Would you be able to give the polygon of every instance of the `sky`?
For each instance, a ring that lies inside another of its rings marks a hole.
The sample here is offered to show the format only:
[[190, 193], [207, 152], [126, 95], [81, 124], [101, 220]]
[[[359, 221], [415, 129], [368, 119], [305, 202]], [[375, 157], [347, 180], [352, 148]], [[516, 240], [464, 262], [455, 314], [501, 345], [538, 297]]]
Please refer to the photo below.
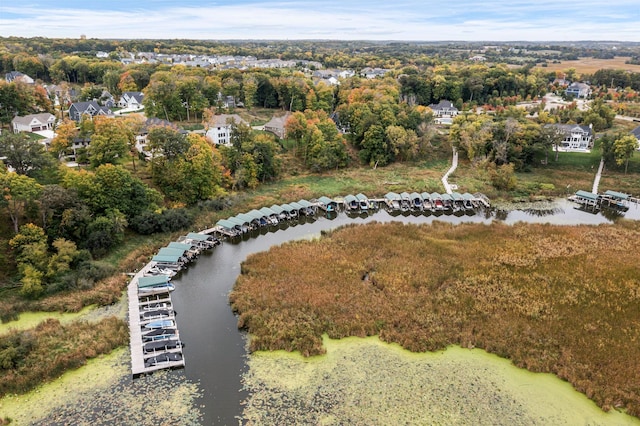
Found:
[[595, 40], [640, 41], [640, 0], [394, 0], [221, 0], [217, 1], [185, 0], [110, 1], [96, 0], [0, 0], [0, 36], [79, 38], [81, 34], [91, 38], [203, 39], [222, 40], [236, 39], [313, 40], [403, 40], [426, 41], [458, 40], [479, 41], [566, 41]]

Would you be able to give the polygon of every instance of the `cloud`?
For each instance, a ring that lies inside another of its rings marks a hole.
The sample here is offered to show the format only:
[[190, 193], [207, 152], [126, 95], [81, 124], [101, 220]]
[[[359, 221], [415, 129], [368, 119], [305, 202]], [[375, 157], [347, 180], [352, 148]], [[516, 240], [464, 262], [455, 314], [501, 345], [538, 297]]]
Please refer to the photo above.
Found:
[[184, 1], [180, 3], [158, 0], [137, 3], [130, 9], [105, 9], [107, 2], [101, 2], [99, 11], [85, 6], [73, 8], [32, 3], [21, 7], [0, 6], [0, 34], [20, 36], [77, 37], [81, 34], [97, 38], [183, 38], [206, 39], [344, 39], [411, 40], [570, 40], [598, 39], [640, 41], [640, 15], [636, 0], [612, 0], [604, 8], [600, 0], [530, 1], [476, 0], [461, 0], [451, 5], [442, 6], [424, 2], [401, 0], [394, 2], [374, 0], [364, 1], [258, 1], [212, 2]]

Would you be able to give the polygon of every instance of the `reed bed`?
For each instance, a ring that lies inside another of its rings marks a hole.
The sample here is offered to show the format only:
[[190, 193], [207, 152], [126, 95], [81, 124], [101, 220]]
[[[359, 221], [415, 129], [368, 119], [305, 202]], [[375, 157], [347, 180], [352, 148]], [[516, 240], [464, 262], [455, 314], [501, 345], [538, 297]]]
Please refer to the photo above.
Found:
[[55, 319], [46, 320], [33, 329], [20, 332], [16, 331], [0, 337], [0, 397], [12, 393], [25, 393], [45, 381], [56, 378], [66, 370], [81, 367], [89, 359], [109, 352], [128, 343], [128, 327], [125, 322], [114, 317], [110, 317], [97, 322], [76, 321], [68, 325], [62, 325]]
[[362, 226], [349, 226], [327, 234], [317, 241], [295, 241], [252, 256], [242, 265], [242, 273], [230, 297], [233, 307], [239, 314], [239, 325], [251, 333], [250, 350], [278, 350], [299, 351], [306, 356], [324, 353], [321, 337], [325, 332], [331, 338], [379, 335], [382, 340], [396, 343], [414, 352], [433, 351], [455, 344], [470, 348], [477, 347], [509, 359], [516, 365], [535, 372], [550, 372], [568, 381], [604, 409], [621, 408], [640, 417], [640, 308], [640, 224], [624, 222], [616, 225], [571, 227], [534, 224], [505, 225], [497, 223], [489, 225], [435, 223], [431, 225], [384, 224], [374, 223]]

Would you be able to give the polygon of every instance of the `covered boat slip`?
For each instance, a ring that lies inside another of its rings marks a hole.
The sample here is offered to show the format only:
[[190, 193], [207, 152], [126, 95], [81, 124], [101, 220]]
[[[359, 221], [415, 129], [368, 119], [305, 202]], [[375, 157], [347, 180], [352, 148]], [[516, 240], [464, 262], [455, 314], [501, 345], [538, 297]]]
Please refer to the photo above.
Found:
[[[184, 367], [185, 363], [182, 351], [182, 344], [179, 340], [179, 333], [176, 326], [172, 300], [169, 292], [164, 286], [170, 285], [170, 277], [163, 275], [148, 275], [152, 269], [159, 266], [178, 270], [182, 266], [181, 259], [188, 252], [198, 253], [202, 249], [212, 248], [221, 242], [214, 237], [201, 233], [189, 233], [176, 242], [170, 242], [167, 247], [160, 249], [159, 253], [153, 257], [151, 261], [134, 275], [127, 288], [129, 311], [130, 346], [131, 352], [131, 367], [133, 377], [163, 369]], [[177, 340], [180, 344], [150, 343], [165, 341]], [[153, 357], [159, 357], [158, 360], [148, 361]], [[158, 291], [153, 291], [154, 287], [158, 287]]]
[[[172, 306], [171, 299], [169, 293], [165, 293], [152, 295], [144, 295], [140, 296], [138, 293], [139, 288], [146, 288], [166, 284], [169, 279], [165, 276], [143, 276], [151, 266], [153, 262], [148, 264], [137, 273], [132, 279], [128, 286], [127, 292], [129, 305], [129, 316], [131, 363], [132, 375], [135, 377], [161, 369], [184, 367], [185, 363], [180, 349], [172, 349], [171, 351], [180, 353], [179, 360], [149, 365], [145, 362], [150, 355], [145, 353], [144, 348], [145, 342], [143, 336], [151, 331], [144, 326], [152, 321], [158, 321], [158, 319], [145, 316], [146, 309], [153, 304], [165, 304]], [[160, 319], [174, 319], [172, 315]], [[178, 337], [177, 330], [171, 336]], [[156, 351], [155, 355], [162, 352]]]
[[333, 200], [328, 197], [324, 196], [321, 197], [317, 199], [317, 204], [319, 208], [327, 212], [332, 212], [337, 210], [338, 209], [338, 205], [337, 201]]
[[610, 190], [605, 191], [603, 194], [596, 194], [588, 191], [578, 190], [575, 194], [569, 197], [569, 200], [577, 203], [584, 207], [596, 210], [602, 208], [608, 208], [620, 211], [627, 211], [629, 208], [632, 202], [638, 203], [638, 199], [635, 199], [627, 194], [616, 191]]

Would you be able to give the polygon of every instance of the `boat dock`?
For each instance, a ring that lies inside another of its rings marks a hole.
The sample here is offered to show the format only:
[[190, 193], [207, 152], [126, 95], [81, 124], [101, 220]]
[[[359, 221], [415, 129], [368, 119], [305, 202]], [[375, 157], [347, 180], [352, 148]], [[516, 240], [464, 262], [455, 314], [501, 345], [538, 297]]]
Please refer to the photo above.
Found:
[[[138, 286], [139, 280], [145, 276], [153, 265], [152, 261], [142, 269], [133, 277], [128, 286], [129, 316], [131, 360], [131, 367], [133, 378], [162, 369], [173, 368], [182, 368], [186, 364], [180, 348], [166, 350], [165, 352], [180, 353], [180, 359], [175, 361], [169, 361], [152, 365], [146, 365], [145, 360], [159, 353], [153, 352], [146, 354], [144, 353], [143, 332], [143, 327], [152, 320], [141, 320], [141, 309], [153, 303], [165, 303], [172, 307], [170, 294], [166, 292], [144, 295], [140, 296]], [[173, 314], [166, 319], [175, 319]], [[176, 338], [180, 338], [176, 329]]]

